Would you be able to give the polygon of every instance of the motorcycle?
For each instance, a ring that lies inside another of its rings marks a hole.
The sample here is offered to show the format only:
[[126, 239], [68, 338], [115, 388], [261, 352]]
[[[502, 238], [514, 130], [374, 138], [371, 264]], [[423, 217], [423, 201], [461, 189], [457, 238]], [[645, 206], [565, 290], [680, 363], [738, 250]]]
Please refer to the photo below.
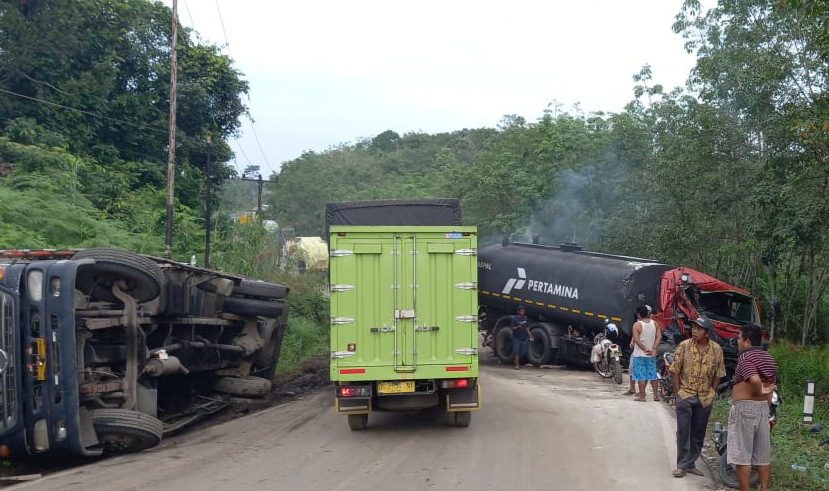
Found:
[[596, 372], [603, 378], [613, 378], [617, 384], [622, 384], [621, 353], [621, 349], [619, 345], [611, 341], [608, 337], [612, 333], [614, 337], [618, 336], [618, 327], [613, 323], [605, 319], [605, 329], [594, 337], [594, 345], [591, 351], [591, 355], [590, 360]]
[[662, 357], [658, 372], [661, 396], [663, 400], [670, 402], [674, 394], [673, 379], [673, 374], [668, 370], [675, 359], [675, 354], [672, 350], [662, 353]]
[[[739, 481], [734, 467], [727, 462], [727, 443], [728, 431], [727, 427], [723, 427], [722, 423], [718, 421], [714, 423], [714, 441], [717, 451], [720, 456], [718, 460], [718, 470], [722, 483], [732, 488], [739, 488]], [[782, 403], [782, 399], [777, 390], [775, 389], [772, 394], [772, 398], [769, 407], [769, 423], [773, 427], [776, 422], [776, 411], [778, 406]], [[752, 487], [759, 485], [759, 476], [756, 469], [752, 469], [750, 480]]]

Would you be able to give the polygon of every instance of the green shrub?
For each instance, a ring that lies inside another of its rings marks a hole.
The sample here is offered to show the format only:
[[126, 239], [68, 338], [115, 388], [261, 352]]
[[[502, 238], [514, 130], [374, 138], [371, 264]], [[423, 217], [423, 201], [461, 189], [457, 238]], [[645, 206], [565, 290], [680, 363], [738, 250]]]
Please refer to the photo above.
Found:
[[277, 375], [284, 375], [296, 371], [302, 362], [309, 357], [322, 355], [329, 350], [328, 325], [322, 325], [292, 312], [289, 318], [288, 325], [276, 371]]

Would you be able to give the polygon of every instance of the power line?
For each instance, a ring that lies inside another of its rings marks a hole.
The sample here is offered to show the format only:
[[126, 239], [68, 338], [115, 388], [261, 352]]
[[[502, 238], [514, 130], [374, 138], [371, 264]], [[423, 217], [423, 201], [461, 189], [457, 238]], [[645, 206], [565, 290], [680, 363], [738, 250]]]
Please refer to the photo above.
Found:
[[218, 0], [214, 0], [219, 18], [220, 23], [223, 34], [225, 41], [225, 46], [231, 59], [233, 59], [227, 34], [223, 20], [223, 18], [219, 4]]
[[191, 27], [195, 30], [195, 26], [189, 6], [187, 2], [187, 0], [184, 0], [185, 9], [187, 12], [188, 17], [190, 20]]
[[[263, 158], [267, 166], [272, 174], [274, 171], [267, 158], [265, 153], [262, 148], [252, 120], [251, 118], [251, 127], [256, 143]], [[248, 99], [250, 103], [250, 98], [248, 95]]]
[[238, 142], [238, 140], [234, 140], [238, 149], [244, 158], [247, 162], [249, 166], [255, 166], [252, 162], [248, 157], [241, 146]]
[[141, 129], [150, 130], [162, 134], [167, 135], [167, 131], [143, 125], [141, 125], [99, 114], [72, 107], [26, 95], [0, 88], [0, 92], [27, 99], [44, 104], [74, 111], [94, 117], [106, 120], [123, 124]]
[[[77, 112], [86, 115], [104, 120], [122, 124], [144, 130], [149, 130], [156, 133], [167, 135], [168, 131], [148, 126], [139, 124], [84, 110], [54, 102], [0, 88], [0, 93], [4, 93], [43, 104]], [[187, 143], [196, 146], [200, 141], [191, 137], [181, 136], [177, 138], [183, 143]]]
[[[271, 173], [275, 172], [268, 159], [260, 143], [255, 127], [255, 123], [252, 117], [248, 117], [256, 144], [259, 150], [265, 164]], [[230, 45], [218, 0], [214, 0], [219, 18], [221, 27], [225, 41], [225, 46], [229, 56], [233, 60], [232, 51], [231, 53]], [[252, 106], [252, 102], [249, 93], [246, 96], [248, 100], [248, 104]], [[238, 146], [241, 150], [241, 145]]]

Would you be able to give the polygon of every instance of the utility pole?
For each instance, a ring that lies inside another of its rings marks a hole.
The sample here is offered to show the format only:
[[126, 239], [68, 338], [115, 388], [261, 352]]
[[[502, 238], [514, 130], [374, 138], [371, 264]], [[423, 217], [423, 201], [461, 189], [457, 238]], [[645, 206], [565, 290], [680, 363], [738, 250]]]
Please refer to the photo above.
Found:
[[257, 220], [262, 221], [262, 200], [263, 184], [264, 182], [260, 173], [256, 179], [253, 178], [241, 177], [241, 180], [246, 181], [252, 181], [257, 182], [258, 191], [257, 194]]
[[259, 221], [262, 222], [262, 197], [263, 181], [260, 173], [258, 176], [258, 188], [257, 211], [257, 216]]
[[204, 264], [205, 268], [210, 268], [211, 242], [211, 215], [212, 211], [211, 206], [211, 160], [212, 140], [211, 135], [208, 134], [207, 141], [207, 153], [205, 173], [205, 230], [205, 241]]
[[166, 218], [165, 257], [168, 259], [172, 258], [173, 215], [174, 207], [175, 171], [176, 118], [177, 69], [177, 0], [173, 0], [172, 5], [171, 61], [170, 92], [169, 132], [168, 151], [167, 181]]

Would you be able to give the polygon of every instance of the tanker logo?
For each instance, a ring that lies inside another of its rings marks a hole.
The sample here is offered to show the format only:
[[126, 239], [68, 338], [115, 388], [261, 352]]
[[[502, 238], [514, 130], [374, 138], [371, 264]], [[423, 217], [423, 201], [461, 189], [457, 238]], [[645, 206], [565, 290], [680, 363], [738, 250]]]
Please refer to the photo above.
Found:
[[502, 291], [503, 294], [509, 294], [512, 290], [514, 288], [518, 290], [522, 289], [525, 283], [526, 279], [526, 273], [524, 268], [517, 268], [519, 279], [510, 278]]
[[525, 284], [527, 285], [527, 291], [537, 292], [546, 294], [574, 299], [579, 299], [579, 295], [578, 288], [569, 286], [534, 280], [527, 280], [526, 272], [524, 268], [517, 268], [518, 278], [509, 278], [505, 286], [502, 291], [503, 294], [508, 295], [514, 290], [520, 290], [524, 288]]

